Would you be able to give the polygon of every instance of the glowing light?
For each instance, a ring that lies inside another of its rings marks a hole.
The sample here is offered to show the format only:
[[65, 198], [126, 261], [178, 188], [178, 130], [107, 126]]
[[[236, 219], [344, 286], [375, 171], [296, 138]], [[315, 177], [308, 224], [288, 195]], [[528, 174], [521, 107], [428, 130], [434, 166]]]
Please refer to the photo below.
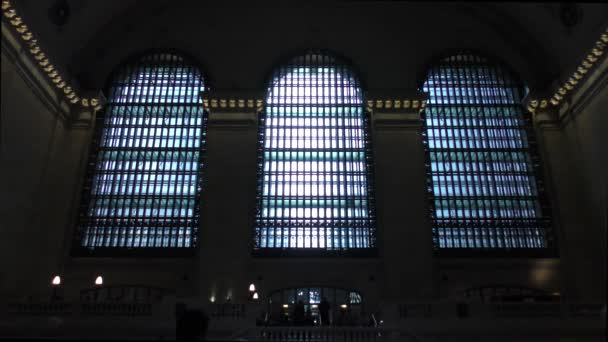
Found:
[[97, 276], [94, 283], [95, 285], [99, 286], [103, 285], [103, 280], [102, 276]]
[[215, 301], [215, 296], [211, 296], [209, 299], [211, 303], [214, 303]]
[[251, 292], [255, 292], [256, 290], [256, 288], [254, 284], [253, 283], [249, 285], [249, 291]]
[[283, 304], [282, 306], [283, 308], [287, 308], [290, 306], [287, 304]]
[[52, 280], [51, 284], [54, 286], [62, 285], [61, 284], [61, 277], [58, 275], [56, 275]]
[[255, 300], [259, 299], [259, 296], [257, 292], [256, 291], [253, 295], [253, 299]]
[[339, 306], [343, 309], [345, 309], [349, 306], [347, 304], [343, 304]]

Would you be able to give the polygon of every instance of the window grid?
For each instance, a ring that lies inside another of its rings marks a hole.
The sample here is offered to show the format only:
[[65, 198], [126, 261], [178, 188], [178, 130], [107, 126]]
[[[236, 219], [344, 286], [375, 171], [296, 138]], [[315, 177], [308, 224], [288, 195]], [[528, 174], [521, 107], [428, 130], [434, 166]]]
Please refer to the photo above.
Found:
[[503, 67], [491, 63], [485, 58], [466, 52], [462, 52], [444, 59], [430, 70], [423, 87], [430, 95], [425, 113], [424, 124], [428, 179], [433, 230], [433, 240], [435, 249], [442, 252], [466, 249], [489, 250], [507, 249], [532, 250], [548, 250], [554, 246], [547, 206], [540, 176], [541, 172], [530, 119], [525, 114], [521, 105], [525, 90]]
[[268, 92], [265, 114], [260, 117], [258, 203], [255, 227], [254, 251], [259, 254], [271, 254], [278, 251], [323, 252], [337, 251], [353, 253], [375, 247], [375, 222], [372, 189], [370, 138], [368, 134], [368, 116], [363, 110], [362, 92], [356, 76], [344, 65], [338, 64], [334, 58], [317, 52], [291, 59], [290, 63], [275, 70]]
[[126, 65], [115, 74], [109, 87], [109, 99], [105, 112], [97, 117], [97, 127], [91, 149], [91, 155], [84, 186], [75, 246], [82, 252], [95, 251], [96, 256], [103, 250], [141, 250], [186, 250], [195, 246], [199, 221], [199, 202], [201, 187], [202, 155], [204, 151], [206, 116], [199, 100], [199, 92], [205, 89], [203, 78], [199, 70], [185, 61], [183, 57], [171, 53], [157, 52], [145, 56], [136, 62]]

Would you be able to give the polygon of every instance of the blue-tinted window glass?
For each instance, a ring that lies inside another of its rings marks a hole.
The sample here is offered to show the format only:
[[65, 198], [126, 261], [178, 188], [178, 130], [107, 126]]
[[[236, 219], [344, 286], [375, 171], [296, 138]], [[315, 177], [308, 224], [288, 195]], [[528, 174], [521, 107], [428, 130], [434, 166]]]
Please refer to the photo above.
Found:
[[550, 240], [548, 219], [543, 214], [537, 178], [537, 158], [533, 158], [535, 151], [529, 144], [531, 126], [522, 107], [522, 99], [525, 95], [525, 89], [504, 67], [490, 62], [485, 58], [465, 52], [448, 57], [430, 69], [423, 88], [429, 95], [425, 116], [428, 165], [433, 210], [432, 215], [435, 248], [442, 249], [474, 248], [481, 249], [530, 249], [547, 248]]
[[255, 249], [306, 249], [329, 250], [360, 248], [374, 247], [374, 218], [369, 196], [371, 189], [368, 177], [370, 173], [368, 138], [364, 113], [362, 91], [357, 78], [349, 68], [336, 62], [335, 58], [321, 54], [311, 53], [294, 59], [288, 64], [277, 69], [268, 88], [266, 107], [262, 125], [259, 201], [257, 215]]
[[108, 91], [108, 103], [104, 113], [98, 118], [97, 134], [93, 144], [91, 162], [83, 196], [83, 210], [81, 214], [78, 239], [80, 246], [91, 249], [102, 247], [127, 248], [187, 248], [195, 245], [198, 222], [198, 201], [200, 194], [201, 147], [204, 143], [204, 112], [199, 100], [199, 92], [205, 89], [203, 78], [200, 72], [181, 57], [170, 53], [153, 53], [124, 66], [113, 76]]

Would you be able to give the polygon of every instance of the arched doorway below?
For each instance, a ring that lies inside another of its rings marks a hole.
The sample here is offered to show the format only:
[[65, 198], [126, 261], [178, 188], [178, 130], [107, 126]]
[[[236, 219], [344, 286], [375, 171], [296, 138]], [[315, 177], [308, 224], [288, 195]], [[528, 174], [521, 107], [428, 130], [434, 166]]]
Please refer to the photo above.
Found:
[[[325, 325], [354, 326], [369, 325], [365, 315], [362, 296], [357, 290], [331, 287], [298, 287], [296, 288], [285, 288], [272, 291], [268, 297], [268, 315], [266, 323], [270, 325], [293, 325], [316, 326]], [[323, 298], [328, 302], [329, 313], [324, 322], [321, 314]]]

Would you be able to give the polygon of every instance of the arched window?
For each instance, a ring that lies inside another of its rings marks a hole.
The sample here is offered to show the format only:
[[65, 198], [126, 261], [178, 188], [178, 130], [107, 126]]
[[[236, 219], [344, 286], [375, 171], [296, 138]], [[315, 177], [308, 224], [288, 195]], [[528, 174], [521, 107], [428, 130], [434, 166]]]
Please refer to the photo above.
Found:
[[529, 115], [522, 107], [522, 100], [527, 90], [507, 68], [484, 57], [464, 51], [442, 59], [429, 70], [422, 89], [430, 95], [425, 113], [427, 158], [427, 169], [429, 177], [429, 189], [432, 199], [432, 217], [434, 244], [436, 249], [443, 251], [459, 249], [522, 249], [528, 251], [552, 247], [552, 235], [542, 187], [539, 180], [540, 168]]
[[260, 155], [258, 201], [255, 229], [255, 250], [260, 253], [287, 250], [304, 252], [341, 250], [360, 251], [375, 247], [375, 224], [372, 189], [371, 162], [367, 116], [364, 111], [362, 90], [358, 79], [351, 69], [334, 56], [314, 51], [292, 59], [274, 71], [268, 87], [266, 110], [261, 119]]
[[108, 103], [105, 111], [98, 116], [87, 176], [83, 192], [76, 244], [84, 251], [96, 249], [96, 255], [104, 249], [121, 250], [133, 249], [142, 250], [176, 249], [185, 250], [195, 245], [199, 219], [198, 205], [201, 187], [201, 154], [205, 139], [204, 131], [205, 117], [199, 98], [199, 92], [206, 89], [201, 71], [183, 56], [167, 52], [153, 52], [125, 65], [115, 72], [107, 89]]

